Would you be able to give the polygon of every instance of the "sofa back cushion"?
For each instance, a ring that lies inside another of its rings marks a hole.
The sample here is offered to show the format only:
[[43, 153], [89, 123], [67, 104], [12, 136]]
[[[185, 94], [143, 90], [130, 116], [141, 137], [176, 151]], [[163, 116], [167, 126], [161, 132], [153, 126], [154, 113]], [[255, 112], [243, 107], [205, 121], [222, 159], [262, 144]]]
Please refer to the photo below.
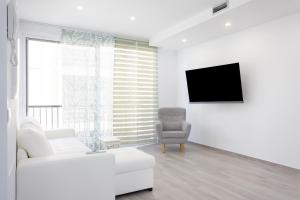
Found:
[[35, 129], [43, 131], [43, 129], [38, 121], [37, 122], [34, 118], [28, 117], [26, 117], [22, 122], [20, 126], [20, 130], [24, 129], [25, 128], [35, 128]]
[[66, 137], [64, 138], [50, 139], [48, 140], [53, 151], [55, 155], [61, 154], [80, 153], [84, 153], [92, 151], [78, 139], [80, 138], [74, 137]]
[[182, 129], [182, 122], [180, 121], [171, 122], [169, 121], [164, 121], [163, 124], [163, 131], [173, 131], [177, 130], [177, 131]]
[[18, 142], [18, 146], [26, 151], [29, 157], [37, 157], [48, 156], [53, 155], [53, 151], [43, 130], [40, 129], [31, 124], [27, 126], [21, 126], [21, 128], [19, 132], [17, 142]]

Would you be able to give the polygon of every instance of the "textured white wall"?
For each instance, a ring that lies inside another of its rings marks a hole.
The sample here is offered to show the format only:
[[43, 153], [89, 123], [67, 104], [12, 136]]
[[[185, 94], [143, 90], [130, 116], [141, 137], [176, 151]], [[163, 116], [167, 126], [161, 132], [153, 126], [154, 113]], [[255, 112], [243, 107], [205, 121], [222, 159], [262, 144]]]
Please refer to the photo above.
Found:
[[[187, 118], [192, 124], [191, 141], [269, 161], [300, 169], [300, 153], [299, 149], [300, 143], [300, 13], [299, 13], [246, 30], [195, 46], [181, 50], [178, 54], [178, 104], [187, 108]], [[245, 103], [231, 103], [189, 104], [185, 74], [185, 70], [224, 64], [234, 62], [240, 62], [242, 80]]]

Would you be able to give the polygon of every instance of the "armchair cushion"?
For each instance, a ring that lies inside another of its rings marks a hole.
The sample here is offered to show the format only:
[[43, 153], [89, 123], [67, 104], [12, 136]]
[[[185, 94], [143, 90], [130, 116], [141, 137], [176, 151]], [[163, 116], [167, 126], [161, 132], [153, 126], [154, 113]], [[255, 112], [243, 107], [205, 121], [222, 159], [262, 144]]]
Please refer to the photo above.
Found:
[[176, 122], [178, 121], [173, 122], [167, 121], [165, 121], [161, 124], [163, 124], [163, 131], [175, 131], [182, 130], [182, 123], [180, 121]]
[[163, 137], [166, 138], [180, 138], [185, 137], [186, 133], [182, 131], [163, 131], [162, 134]]

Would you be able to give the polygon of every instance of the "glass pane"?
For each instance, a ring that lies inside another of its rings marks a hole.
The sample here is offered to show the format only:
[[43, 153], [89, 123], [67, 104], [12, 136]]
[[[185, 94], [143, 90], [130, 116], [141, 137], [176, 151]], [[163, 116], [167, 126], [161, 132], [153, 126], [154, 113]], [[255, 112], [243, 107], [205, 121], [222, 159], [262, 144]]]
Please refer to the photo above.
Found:
[[45, 105], [61, 105], [62, 101], [61, 86], [61, 66], [60, 59], [60, 49], [58, 43], [34, 40], [28, 40], [28, 52], [27, 56], [28, 62], [28, 97], [28, 106]]
[[27, 81], [28, 85], [27, 96], [28, 100], [27, 115], [34, 118], [40, 122], [41, 126], [45, 129], [58, 128], [63, 126], [62, 121], [62, 87], [60, 49], [58, 43], [45, 41], [35, 40], [29, 39], [27, 45]]

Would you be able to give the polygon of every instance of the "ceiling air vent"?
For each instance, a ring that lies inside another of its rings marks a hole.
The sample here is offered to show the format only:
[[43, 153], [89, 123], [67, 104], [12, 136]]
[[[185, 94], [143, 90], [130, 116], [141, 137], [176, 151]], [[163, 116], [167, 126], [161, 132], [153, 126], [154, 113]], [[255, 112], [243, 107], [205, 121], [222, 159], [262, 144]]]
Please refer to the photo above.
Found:
[[213, 8], [213, 14], [214, 14], [221, 11], [222, 10], [228, 7], [228, 1], [226, 1], [226, 2], [219, 5]]

